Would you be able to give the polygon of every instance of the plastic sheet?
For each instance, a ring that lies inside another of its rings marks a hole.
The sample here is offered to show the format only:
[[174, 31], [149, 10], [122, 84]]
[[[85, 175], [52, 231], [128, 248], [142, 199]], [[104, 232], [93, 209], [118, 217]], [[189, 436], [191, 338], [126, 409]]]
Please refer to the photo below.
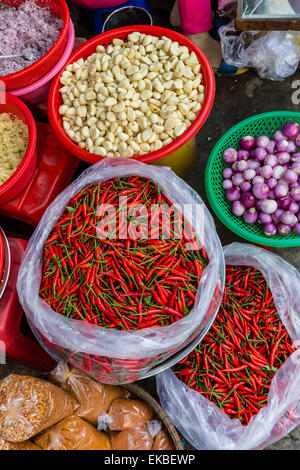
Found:
[[[167, 168], [153, 166], [130, 160], [108, 158], [88, 169], [64, 191], [60, 194], [47, 210], [30, 240], [20, 269], [17, 287], [20, 300], [29, 322], [35, 334], [43, 346], [56, 358], [62, 359], [87, 372], [101, 382], [114, 384], [136, 380], [149, 370], [186, 346], [212, 321], [220, 304], [224, 281], [224, 261], [220, 243], [212, 218], [200, 197], [183, 181]], [[43, 244], [71, 198], [89, 184], [95, 184], [119, 176], [134, 175], [150, 178], [158, 185], [169, 200], [178, 205], [190, 204], [186, 218], [192, 225], [203, 244], [210, 261], [203, 273], [197, 292], [194, 308], [187, 316], [167, 327], [143, 329], [129, 332], [103, 328], [80, 321], [67, 318], [54, 312], [39, 296], [43, 249]], [[201, 211], [195, 211], [196, 205]]]
[[218, 29], [221, 41], [223, 57], [226, 63], [241, 68], [255, 68], [261, 78], [277, 81], [281, 81], [295, 73], [298, 67], [299, 61], [298, 46], [293, 35], [289, 32], [279, 31], [273, 31], [258, 37], [256, 31], [245, 31], [238, 35], [234, 34], [236, 32], [233, 22]]
[[[282, 438], [300, 424], [300, 403], [299, 399], [300, 381], [300, 354], [298, 349], [290, 356], [273, 377], [269, 393], [267, 406], [261, 409], [257, 415], [252, 417], [248, 425], [244, 426], [237, 420], [232, 420], [213, 403], [194, 390], [190, 389], [169, 370], [157, 375], [157, 390], [162, 407], [173, 423], [191, 444], [198, 449], [229, 450], [262, 449]], [[300, 329], [300, 275], [297, 270], [277, 255], [255, 246], [246, 244], [234, 243], [224, 248], [226, 265], [250, 265], [261, 271], [272, 293], [279, 315], [293, 341], [298, 341], [294, 346], [299, 348]]]

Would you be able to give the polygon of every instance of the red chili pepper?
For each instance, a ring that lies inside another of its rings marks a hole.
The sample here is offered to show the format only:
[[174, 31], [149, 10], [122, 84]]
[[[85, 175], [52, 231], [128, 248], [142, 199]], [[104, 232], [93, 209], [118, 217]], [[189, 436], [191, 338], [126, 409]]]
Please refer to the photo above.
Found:
[[[233, 418], [240, 419], [243, 425], [247, 425], [253, 415], [257, 414], [260, 409], [266, 405], [271, 382], [277, 368], [282, 362], [282, 358], [286, 359], [293, 350], [290, 346], [291, 342], [276, 310], [272, 295], [261, 273], [254, 268], [230, 266], [226, 268], [226, 278], [225, 295], [216, 319], [209, 332], [199, 346], [183, 361], [172, 369], [178, 374], [187, 364], [190, 368], [190, 374], [184, 376], [184, 380], [187, 385], [200, 393], [205, 397], [223, 408], [225, 412]], [[203, 359], [203, 371], [194, 368], [196, 353]], [[176, 300], [174, 305], [179, 304]]]

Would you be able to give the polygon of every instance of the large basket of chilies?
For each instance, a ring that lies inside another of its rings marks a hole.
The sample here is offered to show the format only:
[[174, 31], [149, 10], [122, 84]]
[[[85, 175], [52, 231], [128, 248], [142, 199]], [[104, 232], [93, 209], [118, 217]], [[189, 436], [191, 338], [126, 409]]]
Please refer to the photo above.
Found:
[[46, 211], [30, 241], [19, 273], [18, 290], [21, 303], [34, 332], [41, 343], [56, 359], [60, 358], [85, 371], [101, 382], [114, 384], [132, 382], [182, 349], [212, 324], [220, 304], [224, 285], [224, 257], [212, 218], [198, 195], [169, 169], [155, 167], [126, 159], [106, 159], [87, 170], [62, 193]]
[[298, 271], [277, 255], [253, 245], [234, 243], [224, 248], [226, 275], [224, 296], [217, 316], [212, 327], [201, 343], [179, 364], [157, 376], [157, 389], [162, 407], [174, 424], [190, 443], [198, 449], [223, 450], [237, 450], [262, 449], [282, 438], [300, 424], [299, 392], [300, 380], [299, 346], [300, 328], [300, 277]]

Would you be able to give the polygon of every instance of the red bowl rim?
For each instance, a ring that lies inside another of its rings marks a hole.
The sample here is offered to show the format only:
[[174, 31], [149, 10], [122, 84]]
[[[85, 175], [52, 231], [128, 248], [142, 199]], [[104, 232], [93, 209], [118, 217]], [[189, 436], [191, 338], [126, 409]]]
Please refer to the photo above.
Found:
[[0, 185], [0, 196], [12, 187], [21, 178], [23, 174], [26, 170], [31, 160], [34, 153], [36, 147], [37, 135], [36, 124], [32, 114], [28, 107], [17, 97], [8, 93], [5, 94], [6, 103], [11, 103], [18, 107], [24, 115], [28, 129], [28, 144], [26, 152], [24, 156], [20, 165], [8, 180], [4, 184]]
[[61, 43], [67, 35], [70, 19], [70, 15], [68, 7], [65, 0], [55, 0], [61, 5], [63, 12], [63, 17], [64, 23], [61, 31], [59, 36], [56, 41], [50, 49], [38, 60], [29, 66], [17, 72], [2, 76], [0, 78], [4, 83], [8, 85], [12, 84], [13, 86], [13, 81], [17, 79], [21, 79], [43, 65], [50, 57], [55, 50], [59, 47]]
[[205, 54], [188, 38], [172, 30], [165, 28], [156, 26], [134, 25], [135, 26], [124, 27], [108, 31], [97, 36], [86, 42], [73, 52], [63, 68], [52, 81], [48, 99], [48, 115], [51, 126], [62, 144], [75, 156], [91, 164], [106, 158], [91, 153], [77, 146], [65, 133], [60, 123], [61, 119], [57, 117], [58, 111], [55, 105], [55, 101], [61, 85], [59, 81], [62, 73], [68, 65], [79, 59], [86, 49], [92, 46], [96, 46], [102, 42], [107, 42], [135, 31], [156, 36], [166, 36], [182, 45], [187, 46], [189, 50], [194, 52], [198, 58], [201, 65], [201, 72], [204, 76], [205, 84], [205, 98], [201, 109], [195, 120], [191, 125], [182, 135], [166, 146], [158, 150], [131, 158], [146, 163], [150, 163], [162, 158], [176, 151], [191, 139], [201, 128], [209, 116], [213, 103], [215, 95], [215, 79], [213, 70]]
[[[0, 301], [4, 294], [7, 284], [9, 278], [11, 263], [11, 255], [8, 240], [2, 228], [0, 226], [0, 257], [2, 256], [2, 267], [1, 266], [1, 258], [0, 261]], [[1, 248], [2, 250], [2, 255], [1, 254]]]
[[2, 235], [0, 230], [0, 282], [1, 284], [3, 271], [4, 261], [4, 243]]

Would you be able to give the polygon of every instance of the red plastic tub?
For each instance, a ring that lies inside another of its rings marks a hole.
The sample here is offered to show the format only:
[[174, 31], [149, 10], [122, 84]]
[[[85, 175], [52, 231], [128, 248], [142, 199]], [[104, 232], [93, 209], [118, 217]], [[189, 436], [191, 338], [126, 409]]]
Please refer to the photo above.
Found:
[[20, 165], [15, 172], [4, 184], [0, 185], [0, 204], [4, 204], [12, 199], [22, 192], [29, 182], [35, 171], [37, 163], [37, 151], [36, 146], [37, 134], [35, 121], [30, 111], [24, 103], [16, 97], [10, 94], [6, 93], [5, 97], [6, 101], [5, 105], [0, 103], [0, 113], [9, 113], [15, 116], [21, 120], [27, 125], [29, 133], [27, 150]]
[[56, 365], [53, 360], [35, 339], [26, 318], [18, 299], [18, 295], [16, 287], [19, 269], [27, 246], [27, 241], [16, 238], [8, 238], [6, 241], [11, 254], [11, 260], [9, 276], [5, 291], [0, 299], [0, 356], [4, 353], [6, 358], [11, 361], [21, 363], [39, 370], [46, 371], [50, 371]]
[[[49, 8], [52, 13], [63, 19], [63, 25], [62, 30], [56, 42], [45, 55], [28, 67], [15, 73], [4, 76], [0, 78], [4, 83], [7, 91], [22, 88], [31, 84], [37, 81], [49, 72], [57, 63], [63, 54], [66, 46], [70, 17], [69, 10], [65, 0], [34, 0], [39, 6]], [[0, 0], [4, 3], [13, 7], [17, 7], [27, 0]]]
[[[201, 50], [190, 40], [186, 37], [174, 31], [162, 27], [139, 25], [119, 28], [103, 33], [88, 41], [76, 50], [70, 57], [66, 64], [66, 66], [76, 61], [80, 58], [86, 58], [95, 52], [96, 48], [99, 44], [106, 46], [110, 44], [114, 38], [120, 38], [125, 39], [132, 32], [137, 31], [159, 37], [166, 36], [182, 45], [187, 46], [189, 50], [194, 52], [198, 58], [201, 65], [201, 70], [206, 91], [203, 106], [196, 119], [188, 129], [183, 134], [168, 145], [159, 150], [144, 155], [133, 157], [140, 161], [147, 163], [153, 162], [174, 153], [191, 140], [203, 125], [209, 116], [213, 104], [215, 93], [215, 83], [214, 74], [210, 64], [207, 58]], [[64, 146], [73, 154], [80, 159], [92, 164], [103, 159], [103, 157], [93, 154], [77, 146], [65, 133], [62, 124], [62, 119], [58, 112], [59, 106], [63, 103], [59, 91], [60, 85], [60, 77], [63, 70], [55, 77], [52, 83], [49, 94], [48, 103], [48, 113], [50, 123], [55, 133]]]
[[10, 270], [10, 266], [11, 260], [9, 244], [5, 234], [1, 228], [0, 226], [0, 300], [4, 293], [8, 281]]
[[1, 232], [0, 233], [0, 283], [2, 279], [3, 268], [4, 260], [4, 243]]
[[68, 39], [65, 50], [63, 54], [57, 63], [52, 69], [52, 70], [45, 75], [39, 80], [23, 88], [15, 90], [11, 90], [11, 94], [18, 97], [23, 101], [30, 107], [39, 105], [39, 104], [47, 102], [48, 95], [52, 79], [60, 70], [64, 65], [66, 61], [70, 55], [73, 49], [75, 40], [75, 32], [73, 23], [70, 21], [68, 33]]

